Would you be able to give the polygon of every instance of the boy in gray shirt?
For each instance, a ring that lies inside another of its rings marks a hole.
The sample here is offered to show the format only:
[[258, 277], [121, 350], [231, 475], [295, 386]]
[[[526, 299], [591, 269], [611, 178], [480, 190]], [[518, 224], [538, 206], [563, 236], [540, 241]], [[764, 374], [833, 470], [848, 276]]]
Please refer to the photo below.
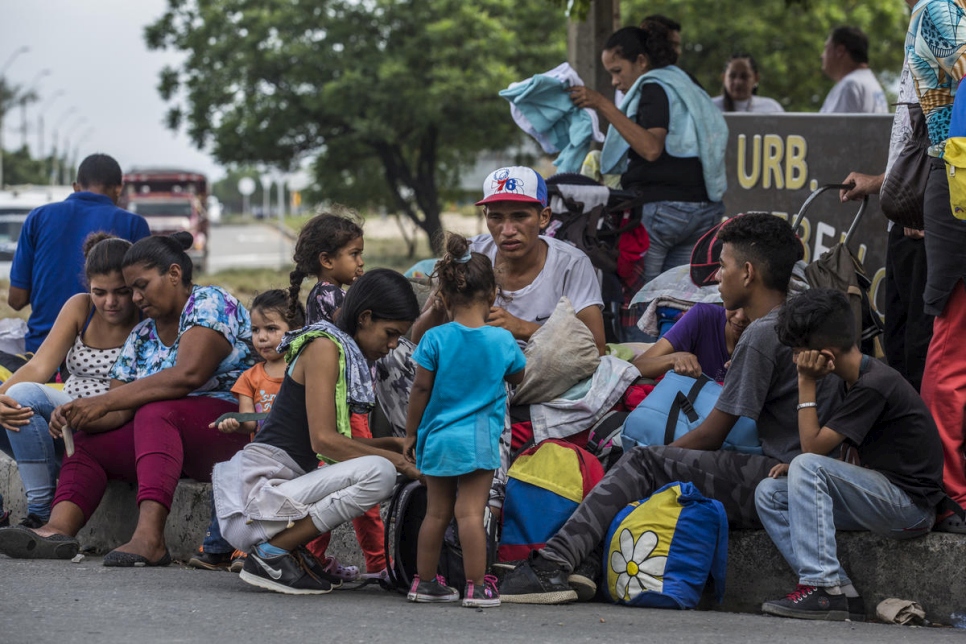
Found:
[[[774, 318], [785, 300], [793, 265], [801, 257], [802, 245], [786, 222], [769, 214], [750, 214], [734, 218], [718, 232], [718, 239], [723, 243], [718, 277], [720, 294], [727, 309], [743, 308], [752, 322], [739, 340], [717, 405], [700, 426], [668, 446], [637, 447], [628, 452], [590, 493], [563, 527], [537, 552], [505, 576], [500, 586], [502, 602], [557, 604], [595, 596], [599, 557], [590, 556], [604, 537], [613, 517], [629, 503], [646, 497], [672, 481], [692, 482], [704, 495], [721, 501], [734, 528], [760, 528], [754, 499], [756, 485], [779, 463], [789, 461], [800, 452], [796, 428], [797, 376], [789, 349], [778, 342]], [[739, 416], [757, 419], [764, 455], [752, 455], [719, 449]], [[834, 378], [827, 378], [819, 397], [826, 408], [827, 394], [838, 388]]]

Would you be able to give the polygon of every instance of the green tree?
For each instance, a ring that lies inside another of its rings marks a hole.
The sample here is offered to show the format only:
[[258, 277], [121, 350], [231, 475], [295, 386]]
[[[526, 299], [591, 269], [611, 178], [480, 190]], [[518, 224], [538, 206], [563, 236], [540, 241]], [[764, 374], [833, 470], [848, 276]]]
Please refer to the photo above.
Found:
[[239, 180], [247, 176], [255, 181], [255, 191], [249, 198], [250, 207], [261, 206], [264, 192], [259, 180], [260, 174], [256, 169], [248, 167], [229, 168], [226, 176], [222, 179], [213, 183], [210, 192], [222, 203], [226, 213], [243, 213], [243, 197], [238, 189]]
[[625, 0], [620, 7], [624, 25], [637, 25], [643, 17], [652, 14], [662, 14], [681, 22], [684, 48], [680, 65], [695, 75], [712, 97], [721, 93], [721, 76], [725, 63], [732, 53], [742, 51], [754, 55], [762, 76], [760, 92], [781, 102], [788, 111], [817, 111], [833, 83], [821, 73], [820, 57], [827, 35], [834, 27], [845, 24], [861, 27], [870, 37], [870, 66], [886, 84], [897, 76], [902, 64], [905, 34], [908, 23], [908, 11], [903, 1], [871, 2], [864, 0], [809, 0], [805, 3], [786, 0], [714, 0]]
[[[5, 151], [0, 144], [0, 161], [3, 171], [0, 177], [0, 189], [5, 185], [13, 185], [30, 183], [41, 184], [47, 183], [42, 161], [35, 161], [31, 158], [28, 150], [24, 149], [13, 152]], [[8, 83], [5, 78], [0, 77], [0, 130], [4, 127], [5, 117], [17, 106], [33, 103], [38, 99], [35, 92], [27, 91], [20, 86]]]
[[159, 89], [163, 98], [174, 103], [167, 122], [172, 129], [184, 125], [197, 146], [208, 147], [221, 163], [262, 164], [288, 169], [306, 155], [315, 155], [319, 182], [333, 195], [352, 186], [366, 187], [368, 199], [405, 213], [432, 238], [440, 229], [440, 193], [482, 150], [503, 148], [520, 136], [498, 91], [508, 84], [558, 64], [565, 56], [565, 18], [544, 4], [496, 0], [170, 0], [167, 12], [144, 32], [149, 48], [178, 50], [187, 54], [182, 67], [163, 70]]
[[49, 165], [46, 161], [32, 158], [27, 147], [22, 147], [14, 152], [4, 151], [3, 156], [3, 176], [5, 185], [46, 185], [49, 180]]

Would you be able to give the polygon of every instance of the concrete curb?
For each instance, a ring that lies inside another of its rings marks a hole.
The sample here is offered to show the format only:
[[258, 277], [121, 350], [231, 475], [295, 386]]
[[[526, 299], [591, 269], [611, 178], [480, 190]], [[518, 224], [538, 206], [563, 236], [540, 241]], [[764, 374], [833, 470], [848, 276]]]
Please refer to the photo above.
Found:
[[[874, 619], [876, 605], [885, 598], [894, 597], [920, 602], [931, 621], [948, 623], [950, 614], [966, 606], [966, 578], [963, 574], [966, 551], [966, 535], [934, 533], [918, 539], [898, 541], [863, 532], [840, 532], [838, 538], [839, 556], [859, 592], [863, 594], [869, 618]], [[786, 563], [764, 531], [732, 531], [729, 536], [729, 555], [725, 599], [719, 607], [703, 603], [704, 608], [757, 614], [763, 601], [781, 597], [794, 589], [797, 581]], [[173, 557], [186, 562], [202, 542], [210, 517], [210, 484], [183, 479], [178, 486], [165, 532], [166, 541]], [[104, 553], [128, 540], [136, 525], [136, 485], [111, 481], [101, 504], [89, 523], [77, 536], [83, 547]], [[15, 523], [25, 515], [25, 504], [21, 482], [14, 463], [0, 453], [0, 491]], [[328, 553], [344, 563], [364, 569], [364, 560], [351, 524], [347, 523], [333, 531]]]
[[[117, 481], [110, 481], [100, 506], [77, 536], [83, 550], [91, 550], [101, 555], [128, 541], [137, 524], [136, 485]], [[165, 540], [174, 560], [186, 561], [195, 553], [203, 541], [210, 519], [210, 484], [184, 479], [178, 484], [165, 530]], [[16, 523], [26, 515], [26, 505], [23, 488], [15, 463], [0, 452], [0, 492], [3, 496], [5, 508], [11, 512], [11, 523]], [[364, 569], [364, 560], [350, 522], [333, 531], [328, 552], [343, 563]]]

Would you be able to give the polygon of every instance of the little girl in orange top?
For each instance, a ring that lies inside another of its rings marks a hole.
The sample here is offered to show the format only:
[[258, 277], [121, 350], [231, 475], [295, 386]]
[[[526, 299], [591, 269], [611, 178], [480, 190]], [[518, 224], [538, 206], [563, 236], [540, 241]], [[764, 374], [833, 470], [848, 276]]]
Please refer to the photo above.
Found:
[[[285, 333], [303, 327], [305, 322], [305, 312], [296, 300], [294, 307], [290, 307], [287, 293], [279, 288], [259, 294], [254, 298], [250, 311], [252, 327], [252, 340], [255, 352], [265, 360], [255, 365], [240, 376], [231, 390], [239, 401], [239, 413], [268, 413], [281, 386], [286, 368], [284, 356], [276, 351]], [[210, 570], [227, 569], [238, 573], [243, 566], [245, 554], [231, 548], [221, 537], [217, 519], [214, 515], [203, 544], [199, 548], [198, 553], [188, 561], [188, 566]], [[253, 439], [262, 421], [240, 422], [232, 417], [218, 423], [217, 428], [222, 433], [250, 433]]]

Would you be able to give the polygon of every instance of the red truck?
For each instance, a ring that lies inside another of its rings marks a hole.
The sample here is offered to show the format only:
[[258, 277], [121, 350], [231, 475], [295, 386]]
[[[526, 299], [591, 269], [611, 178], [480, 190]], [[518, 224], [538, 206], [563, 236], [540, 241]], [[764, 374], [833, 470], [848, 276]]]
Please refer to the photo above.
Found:
[[180, 231], [190, 232], [194, 238], [194, 244], [187, 252], [191, 258], [196, 272], [204, 272], [207, 267], [209, 223], [205, 207], [208, 189], [206, 176], [200, 173], [177, 168], [134, 168], [123, 176], [124, 187], [119, 206], [145, 217], [153, 234], [169, 234]]

